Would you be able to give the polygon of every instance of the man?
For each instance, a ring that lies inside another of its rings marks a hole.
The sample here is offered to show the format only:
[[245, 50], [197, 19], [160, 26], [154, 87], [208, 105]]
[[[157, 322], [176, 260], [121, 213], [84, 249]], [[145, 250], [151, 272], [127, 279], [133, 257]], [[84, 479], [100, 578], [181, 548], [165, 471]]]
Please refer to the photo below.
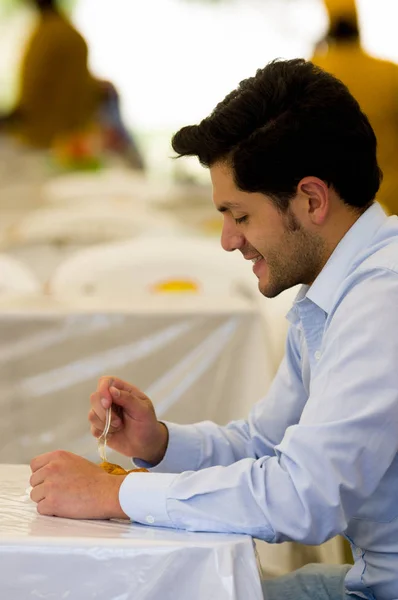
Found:
[[32, 460], [32, 495], [40, 513], [79, 518], [129, 517], [136, 522], [200, 531], [241, 532], [276, 543], [288, 540], [317, 545], [342, 532], [352, 544], [356, 566], [307, 567], [287, 576], [262, 583], [267, 600], [294, 599], [398, 598], [398, 432], [398, 218], [388, 218], [374, 199], [382, 177], [376, 161], [376, 138], [367, 118], [342, 82], [308, 62], [297, 60], [272, 62], [233, 91], [198, 125], [183, 128], [173, 137], [173, 147], [179, 155], [196, 155], [211, 172], [215, 206], [223, 215], [222, 245], [226, 251], [238, 250], [251, 262], [262, 294], [270, 298], [299, 283], [304, 284], [288, 316], [290, 324], [285, 357], [267, 396], [254, 406], [247, 420], [234, 422], [222, 427], [210, 422], [185, 425], [158, 422], [152, 403], [139, 389], [115, 378], [103, 377], [91, 399], [90, 419], [93, 436], [101, 435], [107, 407], [114, 406], [110, 446], [133, 459], [138, 466], [153, 467], [150, 473], [133, 473], [122, 479], [110, 476], [80, 457], [57, 451]]
[[323, 43], [319, 44], [312, 60], [315, 64], [328, 71], [343, 81], [360, 104], [375, 131], [378, 142], [378, 160], [383, 172], [383, 181], [378, 198], [390, 213], [398, 214], [398, 67], [392, 62], [375, 58], [366, 53], [361, 46], [358, 19], [354, 0], [325, 0], [330, 20], [329, 32]]

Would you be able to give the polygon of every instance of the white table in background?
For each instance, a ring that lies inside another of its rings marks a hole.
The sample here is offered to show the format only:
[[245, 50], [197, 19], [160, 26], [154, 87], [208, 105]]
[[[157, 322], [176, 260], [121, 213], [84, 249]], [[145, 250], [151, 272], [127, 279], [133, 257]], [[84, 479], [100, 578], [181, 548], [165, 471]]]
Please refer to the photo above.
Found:
[[[0, 409], [3, 416], [0, 422], [0, 455], [3, 463], [29, 463], [33, 456], [61, 447], [93, 460], [98, 459], [95, 442], [90, 434], [87, 419], [90, 393], [95, 390], [98, 378], [105, 374], [118, 376], [140, 387], [154, 402], [159, 418], [184, 423], [208, 419], [224, 424], [233, 419], [246, 418], [252, 405], [265, 394], [273, 376], [273, 368], [261, 314], [247, 301], [231, 298], [182, 297], [158, 296], [139, 301], [131, 299], [126, 303], [83, 299], [59, 302], [43, 297], [20, 300], [0, 301]], [[123, 464], [123, 458], [117, 457], [114, 461]]]
[[127, 521], [79, 521], [40, 516], [27, 493], [30, 471], [27, 465], [0, 465], [0, 598], [7, 600], [24, 600], [42, 598], [49, 600], [185, 600], [262, 600], [260, 580], [252, 541], [249, 536], [200, 533], [146, 527], [132, 524]]

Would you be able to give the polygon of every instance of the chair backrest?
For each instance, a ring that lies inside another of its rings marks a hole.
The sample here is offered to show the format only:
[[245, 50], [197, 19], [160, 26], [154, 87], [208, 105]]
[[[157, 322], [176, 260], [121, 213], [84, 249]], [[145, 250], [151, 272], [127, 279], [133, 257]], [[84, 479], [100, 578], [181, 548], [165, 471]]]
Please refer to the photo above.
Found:
[[40, 284], [28, 267], [16, 259], [5, 254], [0, 254], [0, 296], [16, 294], [36, 294], [40, 292], [41, 288]]
[[169, 293], [191, 293], [222, 296], [231, 295], [243, 295], [250, 296], [258, 293], [256, 279], [250, 271], [250, 264], [243, 262], [242, 257], [226, 254], [215, 241], [201, 238], [180, 238], [152, 236], [123, 242], [92, 247], [76, 254], [59, 265], [49, 283], [49, 291], [54, 294], [106, 296], [123, 295], [145, 295]]
[[126, 210], [116, 206], [90, 203], [86, 206], [75, 206], [39, 209], [30, 212], [4, 232], [2, 238], [3, 247], [8, 247], [37, 244], [56, 244], [71, 245], [75, 244], [84, 245], [100, 244], [104, 242], [131, 238], [143, 234], [144, 231], [161, 229], [163, 227], [173, 227], [174, 221], [167, 216], [152, 213], [148, 211]]
[[80, 173], [71, 173], [60, 175], [49, 180], [42, 188], [43, 197], [48, 202], [52, 204], [69, 204], [74, 201], [80, 202], [91, 199], [97, 201], [100, 199], [117, 198], [134, 199], [145, 200], [148, 189], [150, 189], [150, 185], [143, 176], [124, 169], [108, 169], [95, 173], [84, 172]]

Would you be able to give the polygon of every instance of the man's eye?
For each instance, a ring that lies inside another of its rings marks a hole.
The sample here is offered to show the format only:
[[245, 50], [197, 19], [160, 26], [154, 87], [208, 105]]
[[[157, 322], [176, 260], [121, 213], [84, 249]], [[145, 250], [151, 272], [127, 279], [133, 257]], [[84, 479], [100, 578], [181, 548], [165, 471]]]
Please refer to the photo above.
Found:
[[241, 224], [247, 222], [248, 217], [247, 215], [239, 218], [235, 218], [236, 225], [237, 224]]

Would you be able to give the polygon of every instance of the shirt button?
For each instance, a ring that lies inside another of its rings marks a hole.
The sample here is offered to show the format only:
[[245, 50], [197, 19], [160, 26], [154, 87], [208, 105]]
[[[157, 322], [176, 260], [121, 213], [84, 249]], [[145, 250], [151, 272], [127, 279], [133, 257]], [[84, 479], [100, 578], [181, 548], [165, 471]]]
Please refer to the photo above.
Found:
[[321, 351], [319, 350], [317, 350], [314, 354], [315, 359], [318, 360], [321, 358]]
[[356, 555], [360, 557], [361, 555], [362, 557], [363, 551], [360, 547], [359, 547], [358, 546], [355, 550]]
[[150, 524], [153, 524], [155, 522], [155, 518], [151, 515], [148, 515], [146, 518], [146, 522]]

